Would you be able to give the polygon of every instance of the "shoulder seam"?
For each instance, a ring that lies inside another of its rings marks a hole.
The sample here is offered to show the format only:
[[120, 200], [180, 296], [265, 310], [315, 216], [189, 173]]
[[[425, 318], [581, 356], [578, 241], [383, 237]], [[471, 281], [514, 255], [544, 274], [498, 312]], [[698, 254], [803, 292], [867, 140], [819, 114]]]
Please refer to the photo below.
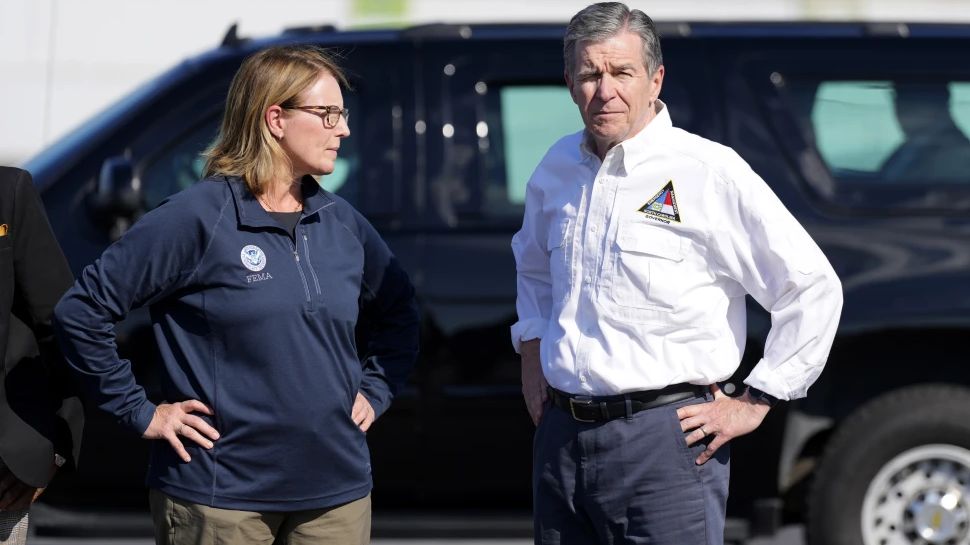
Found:
[[231, 193], [226, 196], [218, 217], [211, 227], [211, 232], [208, 240], [196, 266], [189, 275], [189, 277], [195, 276], [198, 273], [205, 258], [214, 241], [216, 229], [218, 227], [225, 215], [225, 212], [229, 205], [232, 199]]
[[[356, 240], [361, 247], [364, 253], [365, 264], [366, 262], [366, 255], [367, 253], [366, 248], [359, 235], [349, 228], [344, 221], [343, 221], [335, 214], [326, 209], [331, 208], [335, 208], [335, 206], [327, 206], [322, 209], [321, 212], [325, 211], [333, 215], [335, 220]], [[376, 297], [376, 292], [374, 292], [368, 284], [364, 274], [361, 277], [361, 287], [367, 290], [368, 294]], [[335, 205], [339, 203], [334, 200]]]
[[[702, 165], [708, 170], [722, 183], [729, 185], [729, 181], [724, 175], [721, 169], [714, 165], [710, 162], [696, 155], [682, 149], [664, 143], [663, 145], [667, 150], [692, 160]], [[727, 147], [709, 140], [703, 139], [706, 141], [719, 146]], [[688, 133], [695, 137], [692, 133]]]

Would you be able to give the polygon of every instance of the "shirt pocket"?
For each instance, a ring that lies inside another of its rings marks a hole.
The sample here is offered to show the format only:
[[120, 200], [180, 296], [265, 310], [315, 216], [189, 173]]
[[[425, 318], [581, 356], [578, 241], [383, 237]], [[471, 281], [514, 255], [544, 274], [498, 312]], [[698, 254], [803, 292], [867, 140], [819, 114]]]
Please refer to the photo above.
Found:
[[651, 225], [638, 223], [620, 224], [618, 229], [610, 290], [613, 302], [621, 308], [673, 310], [682, 291], [681, 268], [685, 253], [685, 240], [675, 233]]
[[548, 232], [546, 248], [550, 255], [550, 271], [553, 297], [555, 302], [563, 302], [568, 295], [572, 276], [571, 257], [571, 228], [574, 222], [569, 218], [563, 218], [552, 224]]

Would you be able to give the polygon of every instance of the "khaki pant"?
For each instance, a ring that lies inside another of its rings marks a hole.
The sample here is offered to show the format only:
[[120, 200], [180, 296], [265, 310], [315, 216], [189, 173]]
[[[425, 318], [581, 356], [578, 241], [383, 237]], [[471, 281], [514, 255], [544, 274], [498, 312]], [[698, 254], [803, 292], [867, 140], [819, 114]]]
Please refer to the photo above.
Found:
[[156, 545], [366, 545], [370, 543], [371, 503], [370, 496], [331, 508], [288, 512], [257, 512], [220, 509], [175, 499], [153, 489], [149, 492]]

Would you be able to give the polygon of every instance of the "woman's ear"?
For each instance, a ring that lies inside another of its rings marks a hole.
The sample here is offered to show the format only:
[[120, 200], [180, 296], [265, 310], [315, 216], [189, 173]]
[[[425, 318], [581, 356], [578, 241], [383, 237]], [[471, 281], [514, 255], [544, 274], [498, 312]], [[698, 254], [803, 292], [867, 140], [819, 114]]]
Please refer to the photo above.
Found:
[[285, 127], [285, 120], [283, 116], [283, 109], [278, 105], [274, 104], [267, 109], [264, 115], [264, 119], [271, 134], [278, 140], [282, 139], [284, 137]]

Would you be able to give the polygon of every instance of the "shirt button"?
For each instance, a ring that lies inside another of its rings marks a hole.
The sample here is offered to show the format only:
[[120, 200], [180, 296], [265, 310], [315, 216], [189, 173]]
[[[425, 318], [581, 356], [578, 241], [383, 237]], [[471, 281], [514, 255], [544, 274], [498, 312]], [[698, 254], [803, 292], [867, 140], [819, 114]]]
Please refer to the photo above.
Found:
[[587, 276], [585, 279], [585, 283], [588, 284], [590, 284], [592, 280], [590, 276]]

